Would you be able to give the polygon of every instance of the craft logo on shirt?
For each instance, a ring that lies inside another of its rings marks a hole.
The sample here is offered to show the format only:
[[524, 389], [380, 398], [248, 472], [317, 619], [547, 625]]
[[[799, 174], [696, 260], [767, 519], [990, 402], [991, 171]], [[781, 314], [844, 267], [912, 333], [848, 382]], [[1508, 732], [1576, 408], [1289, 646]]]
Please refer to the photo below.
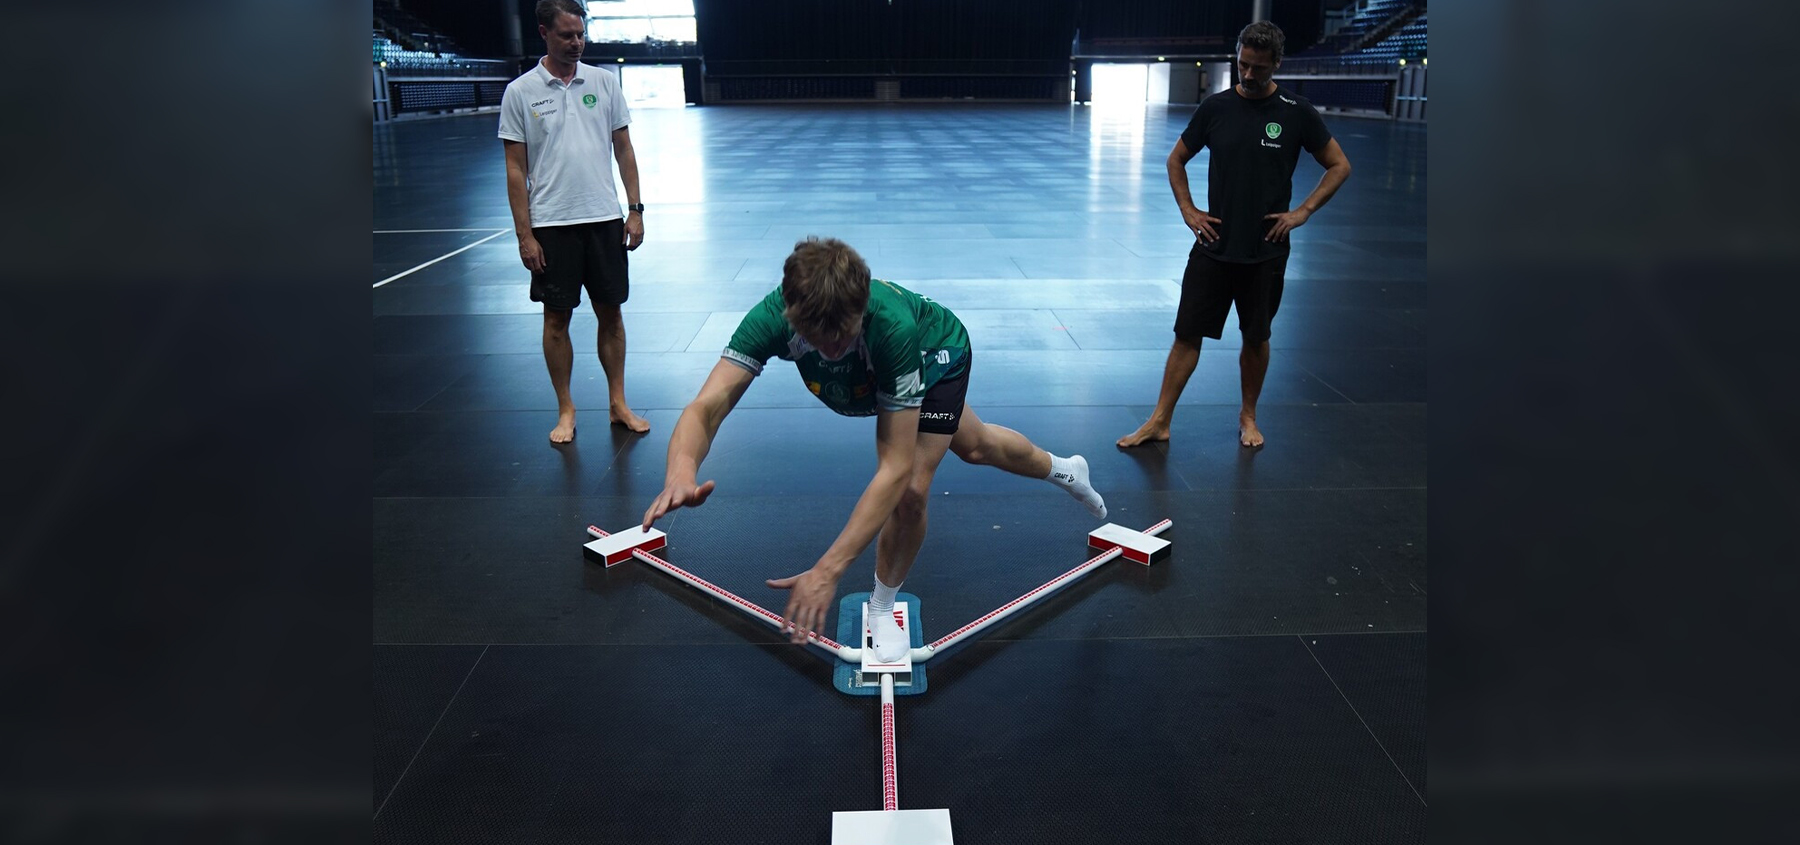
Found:
[[582, 97], [583, 104], [590, 109], [595, 107], [597, 100], [596, 95], [591, 94], [587, 94]]
[[1278, 138], [1282, 132], [1282, 128], [1278, 123], [1270, 122], [1265, 127], [1265, 131], [1269, 139], [1273, 140]]

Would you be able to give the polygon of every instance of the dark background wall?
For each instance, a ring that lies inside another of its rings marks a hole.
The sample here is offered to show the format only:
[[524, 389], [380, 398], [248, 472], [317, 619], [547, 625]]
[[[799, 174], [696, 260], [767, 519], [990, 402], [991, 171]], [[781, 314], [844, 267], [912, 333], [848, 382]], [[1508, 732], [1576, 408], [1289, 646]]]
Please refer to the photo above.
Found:
[[542, 52], [542, 40], [537, 38], [535, 23], [531, 16], [536, 1], [510, 0], [398, 0], [398, 5], [415, 17], [455, 40], [466, 55], [477, 57], [508, 57], [510, 53], [505, 30], [509, 13], [519, 14], [531, 24], [522, 30], [526, 34], [524, 50]]
[[[1237, 32], [1251, 20], [1251, 0], [894, 0], [695, 0], [699, 39], [710, 73], [1044, 73], [1065, 69], [1078, 28], [1084, 43], [1099, 39], [1194, 43], [1227, 53]], [[525, 55], [542, 52], [533, 11], [536, 0], [401, 0], [400, 6], [458, 41], [471, 55], [508, 56], [504, 19], [510, 7], [518, 17]], [[1290, 51], [1297, 51], [1319, 39], [1325, 0], [1272, 0], [1271, 18], [1288, 33]], [[1142, 44], [1140, 54], [1156, 56], [1159, 44]]]
[[[1167, 52], [1182, 54], [1232, 52], [1237, 33], [1251, 22], [1253, 2], [1181, 2], [1177, 0], [1131, 0], [1112, 2], [1090, 0], [1081, 4], [1078, 20], [1081, 52], [1088, 54], [1155, 56]], [[1323, 3], [1319, 0], [1273, 0], [1269, 18], [1286, 32], [1290, 53], [1309, 46], [1321, 37], [1323, 25]]]
[[1065, 68], [1078, 2], [1074, 0], [896, 0], [891, 5], [885, 0], [696, 0], [700, 39], [710, 72], [747, 73], [962, 73], [1053, 72]]

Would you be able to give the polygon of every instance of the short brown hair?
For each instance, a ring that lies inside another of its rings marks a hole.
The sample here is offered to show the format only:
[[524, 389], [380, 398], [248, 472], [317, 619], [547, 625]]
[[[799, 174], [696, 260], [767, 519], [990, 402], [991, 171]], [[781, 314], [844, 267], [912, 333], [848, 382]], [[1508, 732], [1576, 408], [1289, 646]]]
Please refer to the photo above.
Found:
[[1279, 27], [1268, 21], [1256, 21], [1243, 28], [1238, 37], [1237, 42], [1239, 49], [1246, 47], [1269, 53], [1273, 61], [1279, 65], [1283, 57], [1285, 45], [1285, 35]]
[[800, 335], [810, 341], [834, 341], [857, 333], [869, 298], [871, 276], [867, 264], [855, 250], [841, 240], [809, 236], [797, 243], [783, 265], [782, 298], [787, 305], [783, 316]]
[[535, 8], [537, 19], [541, 26], [548, 30], [554, 30], [557, 19], [562, 12], [574, 15], [577, 19], [585, 21], [587, 14], [586, 9], [575, 0], [539, 0]]

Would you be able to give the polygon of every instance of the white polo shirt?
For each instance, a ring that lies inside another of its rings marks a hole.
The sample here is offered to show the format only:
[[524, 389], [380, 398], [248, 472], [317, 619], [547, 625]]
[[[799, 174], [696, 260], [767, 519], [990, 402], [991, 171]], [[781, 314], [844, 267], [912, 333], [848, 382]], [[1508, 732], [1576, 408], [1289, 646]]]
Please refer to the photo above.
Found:
[[630, 123], [630, 115], [615, 75], [597, 67], [578, 63], [571, 83], [566, 85], [540, 62], [531, 70], [507, 84], [503, 95], [498, 137], [526, 144], [530, 219], [533, 227], [577, 224], [622, 218], [624, 214], [615, 188], [612, 132]]

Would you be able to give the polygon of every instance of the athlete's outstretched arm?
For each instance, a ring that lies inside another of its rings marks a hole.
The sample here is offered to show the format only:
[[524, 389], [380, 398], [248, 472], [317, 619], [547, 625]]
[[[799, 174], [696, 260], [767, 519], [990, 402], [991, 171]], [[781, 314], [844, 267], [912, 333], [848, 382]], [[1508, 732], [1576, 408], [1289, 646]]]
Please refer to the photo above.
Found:
[[664, 489], [645, 513], [642, 526], [647, 529], [659, 518], [675, 508], [700, 506], [716, 486], [712, 480], [696, 485], [697, 473], [721, 424], [740, 399], [756, 376], [742, 366], [721, 359], [715, 366], [695, 399], [685, 407], [674, 428], [668, 450]]
[[911, 478], [917, 443], [919, 408], [882, 412], [877, 417], [878, 465], [874, 476], [859, 499], [846, 525], [832, 545], [811, 569], [798, 575], [767, 581], [770, 587], [792, 590], [783, 617], [785, 625], [791, 626], [791, 640], [796, 643], [804, 642], [808, 632], [818, 632], [828, 617], [838, 581], [851, 562], [866, 549], [895, 510]]

